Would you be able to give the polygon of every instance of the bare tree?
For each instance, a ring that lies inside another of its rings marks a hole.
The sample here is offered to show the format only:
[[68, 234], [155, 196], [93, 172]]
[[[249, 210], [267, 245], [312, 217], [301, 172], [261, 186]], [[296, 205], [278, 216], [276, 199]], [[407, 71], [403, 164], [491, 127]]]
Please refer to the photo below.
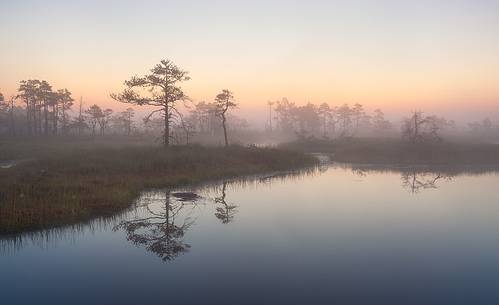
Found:
[[402, 132], [402, 136], [408, 139], [414, 143], [428, 141], [438, 142], [442, 140], [438, 132], [448, 124], [448, 123], [445, 119], [434, 116], [424, 116], [423, 112], [419, 111], [415, 111], [410, 118], [405, 118], [403, 121]]
[[226, 114], [228, 110], [237, 106], [237, 105], [234, 101], [234, 97], [232, 92], [226, 89], [225, 89], [215, 97], [216, 115], [221, 118], [224, 135], [225, 146], [228, 147], [229, 143], [228, 142], [226, 120], [227, 122]]
[[166, 148], [170, 143], [170, 127], [173, 114], [180, 113], [175, 109], [176, 102], [188, 99], [178, 84], [181, 82], [189, 80], [188, 72], [182, 70], [168, 60], [163, 60], [149, 71], [152, 73], [141, 77], [135, 76], [128, 80], [124, 83], [126, 87], [123, 92], [116, 94], [111, 94], [112, 98], [120, 102], [141, 106], [146, 105], [158, 107], [160, 108], [153, 111], [148, 115], [150, 116], [158, 112], [162, 113], [164, 120], [164, 126], [163, 143]]

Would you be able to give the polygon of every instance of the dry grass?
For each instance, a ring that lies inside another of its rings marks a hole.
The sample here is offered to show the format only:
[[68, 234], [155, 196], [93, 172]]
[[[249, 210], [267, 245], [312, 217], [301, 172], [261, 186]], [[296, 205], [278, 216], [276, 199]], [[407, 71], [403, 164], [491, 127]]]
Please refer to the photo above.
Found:
[[495, 165], [499, 164], [499, 145], [495, 144], [481, 144], [450, 142], [430, 143], [420, 143], [416, 144], [396, 139], [354, 138], [346, 138], [337, 140], [313, 140], [299, 141], [283, 144], [281, 148], [304, 152], [315, 152], [330, 153], [334, 156], [334, 160], [339, 162], [360, 163], [411, 164], [467, 165]]
[[43, 141], [43, 145], [32, 145], [32, 153], [27, 153], [28, 144], [8, 145], [10, 151], [4, 152], [4, 157], [16, 155], [14, 149], [22, 149], [17, 155], [31, 160], [9, 169], [0, 169], [0, 233], [12, 233], [45, 228], [74, 223], [94, 217], [111, 215], [129, 206], [140, 191], [146, 188], [169, 187], [215, 179], [302, 167], [315, 163], [314, 159], [301, 153], [272, 149], [234, 146], [227, 148], [194, 146], [165, 148], [149, 145], [92, 145], [77, 142], [66, 144], [55, 142], [50, 145]]

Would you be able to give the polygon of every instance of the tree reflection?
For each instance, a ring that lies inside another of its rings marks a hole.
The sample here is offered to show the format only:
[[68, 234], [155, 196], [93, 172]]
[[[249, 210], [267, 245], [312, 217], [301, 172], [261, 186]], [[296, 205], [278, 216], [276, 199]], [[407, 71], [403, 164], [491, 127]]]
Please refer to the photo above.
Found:
[[[189, 216], [189, 213], [181, 215], [181, 211], [188, 205], [193, 207], [196, 205], [195, 200], [190, 201], [186, 200], [173, 200], [169, 191], [165, 191], [164, 197], [154, 198], [150, 201], [146, 202], [145, 207], [147, 213], [146, 217], [142, 217], [122, 222], [113, 229], [115, 230], [122, 229], [126, 232], [127, 240], [138, 246], [143, 246], [148, 251], [162, 258], [163, 261], [170, 261], [182, 254], [188, 252], [191, 246], [183, 241], [184, 235], [194, 222]], [[165, 205], [154, 207], [152, 203], [157, 201], [162, 201]]]
[[408, 189], [413, 195], [427, 189], [437, 189], [438, 187], [437, 182], [440, 180], [445, 180], [449, 181], [452, 180], [452, 175], [448, 174], [444, 174], [440, 172], [419, 172], [416, 170], [410, 170], [412, 171], [403, 172], [401, 178], [403, 187]]
[[235, 205], [231, 205], [226, 202], [226, 192], [227, 182], [223, 182], [221, 192], [221, 196], [217, 197], [214, 199], [215, 203], [222, 205], [218, 207], [217, 207], [215, 212], [215, 216], [224, 224], [228, 224], [229, 223], [234, 219], [234, 215], [236, 214], [237, 210], [236, 211], [237, 206]]

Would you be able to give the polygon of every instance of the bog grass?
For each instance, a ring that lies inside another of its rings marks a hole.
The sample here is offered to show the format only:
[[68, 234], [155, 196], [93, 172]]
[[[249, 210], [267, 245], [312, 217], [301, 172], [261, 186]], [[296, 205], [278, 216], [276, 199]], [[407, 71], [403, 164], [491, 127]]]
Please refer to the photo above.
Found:
[[330, 140], [314, 139], [297, 141], [283, 144], [280, 148], [304, 152], [315, 152], [328, 153], [332, 155], [334, 161], [341, 162], [355, 163], [400, 164], [419, 164], [442, 165], [499, 165], [499, 145], [495, 144], [483, 144], [459, 142], [452, 142], [444, 141], [436, 143], [413, 143], [399, 139], [391, 138], [345, 138], [343, 139]]
[[100, 216], [109, 216], [128, 207], [143, 189], [171, 187], [215, 179], [297, 168], [313, 164], [315, 160], [311, 157], [298, 152], [287, 151], [279, 149], [233, 146], [228, 148], [218, 147], [189, 146], [165, 148], [154, 145], [129, 145], [122, 143], [83, 143], [75, 142], [67, 143], [43, 141], [37, 144], [17, 143], [1, 143], [0, 160], [12, 159], [25, 160], [12, 168], [0, 170], [0, 234], [10, 234], [47, 228], [74, 223]]

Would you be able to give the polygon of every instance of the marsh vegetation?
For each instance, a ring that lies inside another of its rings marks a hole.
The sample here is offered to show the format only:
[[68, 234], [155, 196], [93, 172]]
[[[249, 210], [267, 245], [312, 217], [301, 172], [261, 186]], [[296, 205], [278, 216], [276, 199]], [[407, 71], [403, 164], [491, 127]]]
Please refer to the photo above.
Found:
[[30, 143], [20, 142], [1, 142], [2, 159], [22, 158], [27, 160], [12, 167], [0, 170], [0, 233], [8, 233], [45, 228], [56, 225], [67, 224], [97, 216], [109, 216], [129, 206], [140, 191], [145, 189], [170, 187], [201, 182], [208, 180], [296, 168], [314, 164], [314, 158], [300, 153], [267, 148], [232, 146], [228, 147], [176, 146], [167, 150], [157, 145], [112, 141], [95, 143], [91, 140], [85, 141], [73, 141], [61, 143], [57, 139]]

